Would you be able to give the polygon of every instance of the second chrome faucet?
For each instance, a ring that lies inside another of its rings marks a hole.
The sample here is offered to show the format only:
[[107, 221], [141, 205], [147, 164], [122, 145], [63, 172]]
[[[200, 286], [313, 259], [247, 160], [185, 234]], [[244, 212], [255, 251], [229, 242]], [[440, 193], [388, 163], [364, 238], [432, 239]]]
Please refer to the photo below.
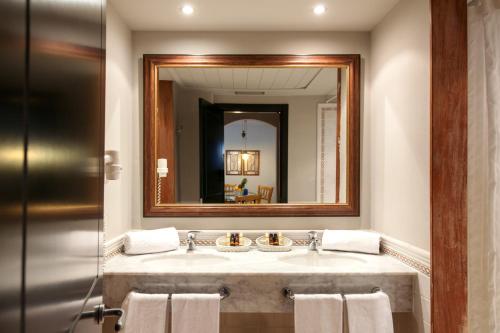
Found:
[[312, 251], [318, 251], [319, 247], [319, 243], [318, 234], [316, 231], [310, 231], [309, 233], [308, 231], [309, 240], [308, 249]]
[[197, 233], [199, 233], [199, 231], [189, 231], [187, 234], [186, 245], [187, 243], [187, 251], [193, 251], [196, 247], [196, 246], [195, 242]]

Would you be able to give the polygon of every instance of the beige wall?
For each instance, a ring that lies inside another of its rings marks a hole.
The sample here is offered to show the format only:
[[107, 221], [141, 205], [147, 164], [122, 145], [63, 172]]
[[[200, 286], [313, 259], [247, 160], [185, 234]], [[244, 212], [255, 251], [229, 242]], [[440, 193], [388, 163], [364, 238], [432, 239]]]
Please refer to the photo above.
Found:
[[133, 32], [133, 59], [134, 63], [133, 78], [133, 98], [134, 126], [131, 132], [132, 145], [131, 150], [134, 165], [133, 170], [132, 220], [134, 228], [152, 228], [173, 225], [180, 229], [256, 229], [264, 228], [281, 229], [366, 228], [370, 226], [369, 215], [370, 209], [368, 176], [369, 170], [369, 160], [364, 149], [366, 136], [363, 131], [362, 154], [361, 218], [355, 218], [208, 218], [142, 218], [142, 115], [142, 54], [313, 54], [362, 54], [362, 70], [361, 106], [362, 120], [367, 110], [367, 101], [364, 97], [364, 92], [368, 87], [367, 73], [369, 66], [369, 57], [370, 37], [369, 33], [303, 32], [226, 33], [220, 32]]
[[371, 37], [371, 101], [369, 119], [364, 119], [371, 124], [370, 134], [369, 157], [371, 162], [371, 228], [426, 250], [430, 249], [430, 149], [429, 107], [430, 103], [430, 29], [429, 6], [427, 0], [402, 0], [395, 7], [374, 30]]
[[105, 150], [119, 150], [123, 171], [119, 180], [105, 181], [104, 192], [104, 222], [105, 236], [107, 240], [111, 239], [129, 230], [132, 224], [132, 155], [134, 143], [131, 133], [135, 130], [133, 126], [132, 91], [132, 33], [123, 22], [112, 6], [108, 4], [106, 13], [107, 24], [106, 37], [107, 41], [106, 58], [105, 142]]

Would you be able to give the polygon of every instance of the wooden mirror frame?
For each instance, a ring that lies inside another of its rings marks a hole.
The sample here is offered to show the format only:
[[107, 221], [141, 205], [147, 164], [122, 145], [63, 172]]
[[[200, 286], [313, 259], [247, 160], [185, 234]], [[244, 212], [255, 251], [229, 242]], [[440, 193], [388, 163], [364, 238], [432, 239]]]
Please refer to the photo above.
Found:
[[[144, 96], [144, 111], [143, 188], [143, 217], [150, 217], [253, 216], [360, 216], [360, 55], [143, 55]], [[156, 164], [158, 150], [165, 151], [165, 144], [158, 138], [166, 136], [161, 133], [166, 132], [166, 128], [157, 122], [158, 115], [155, 111], [156, 99], [155, 101], [156, 83], [158, 79], [158, 71], [160, 67], [347, 67], [349, 75], [348, 85], [349, 89], [347, 126], [349, 130], [347, 140], [347, 204], [295, 204], [291, 203], [281, 204], [250, 205], [200, 204], [162, 204], [156, 202], [157, 189]]]

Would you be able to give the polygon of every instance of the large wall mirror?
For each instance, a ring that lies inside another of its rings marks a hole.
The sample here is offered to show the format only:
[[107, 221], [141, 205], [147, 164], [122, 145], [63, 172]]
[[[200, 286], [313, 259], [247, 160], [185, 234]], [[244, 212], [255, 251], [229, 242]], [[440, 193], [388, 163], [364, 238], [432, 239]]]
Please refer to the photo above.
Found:
[[170, 55], [144, 55], [144, 216], [359, 216], [360, 124], [359, 96], [360, 92], [360, 57], [356, 55], [328, 55], [314, 56], [250, 55], [202, 56]]

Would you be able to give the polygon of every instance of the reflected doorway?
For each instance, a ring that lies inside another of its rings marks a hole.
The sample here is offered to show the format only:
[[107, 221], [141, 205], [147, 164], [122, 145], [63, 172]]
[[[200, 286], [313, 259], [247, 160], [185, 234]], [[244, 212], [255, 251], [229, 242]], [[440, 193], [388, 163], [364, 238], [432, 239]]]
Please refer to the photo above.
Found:
[[200, 124], [200, 202], [207, 203], [245, 204], [276, 203], [287, 203], [288, 197], [287, 191], [288, 137], [288, 104], [236, 104], [212, 103], [200, 98], [199, 102]]

